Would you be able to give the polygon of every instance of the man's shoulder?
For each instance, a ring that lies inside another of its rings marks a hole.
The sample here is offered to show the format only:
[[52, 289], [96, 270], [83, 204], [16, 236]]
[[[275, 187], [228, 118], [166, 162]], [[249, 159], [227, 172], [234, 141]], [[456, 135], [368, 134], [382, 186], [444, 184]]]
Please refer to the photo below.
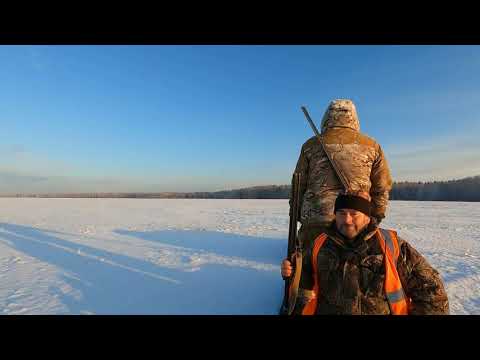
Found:
[[373, 147], [378, 147], [379, 145], [379, 143], [372, 137], [364, 133], [360, 132], [358, 132], [358, 137], [359, 141], [361, 144]]
[[387, 232], [394, 233], [394, 234], [398, 241], [403, 240], [401, 241], [405, 241], [398, 235], [398, 231], [395, 229], [391, 228], [379, 227], [381, 226], [377, 227], [377, 230], [382, 232], [383, 233]]
[[316, 136], [313, 136], [304, 142], [301, 148], [302, 150], [302, 152], [306, 152], [311, 151], [311, 149], [317, 146], [319, 146], [318, 140]]
[[315, 135], [313, 136], [308, 139], [303, 143], [303, 147], [312, 145], [313, 144], [317, 142], [318, 142], [318, 140], [316, 136]]
[[406, 246], [411, 247], [407, 240], [398, 235], [398, 231], [394, 229], [379, 227], [378, 230], [384, 232], [393, 232], [398, 244], [398, 247], [401, 248]]

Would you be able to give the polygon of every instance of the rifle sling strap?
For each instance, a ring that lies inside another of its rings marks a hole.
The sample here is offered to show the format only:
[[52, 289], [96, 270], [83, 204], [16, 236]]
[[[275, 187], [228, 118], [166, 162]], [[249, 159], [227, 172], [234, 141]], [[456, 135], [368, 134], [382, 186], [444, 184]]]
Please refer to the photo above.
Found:
[[349, 190], [349, 185], [344, 175], [340, 170], [337, 164], [330, 154], [327, 150], [323, 142], [323, 140], [320, 134], [317, 134], [316, 136], [320, 144], [322, 149], [325, 153], [333, 169], [343, 186], [345, 191], [348, 192]]
[[290, 315], [292, 314], [295, 307], [300, 281], [302, 269], [302, 252], [297, 250], [294, 254], [295, 260], [295, 272], [293, 280], [291, 283], [289, 291], [288, 310], [287, 314]]

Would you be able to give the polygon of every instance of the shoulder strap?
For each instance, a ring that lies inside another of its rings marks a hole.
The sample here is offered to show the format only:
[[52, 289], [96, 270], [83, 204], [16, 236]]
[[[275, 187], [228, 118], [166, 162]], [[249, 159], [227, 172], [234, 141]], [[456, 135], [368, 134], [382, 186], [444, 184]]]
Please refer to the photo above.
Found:
[[343, 186], [345, 191], [348, 192], [350, 188], [348, 184], [348, 182], [345, 176], [341, 171], [339, 167], [330, 154], [327, 150], [323, 142], [323, 140], [320, 134], [316, 134], [317, 138], [321, 146], [332, 166], [337, 176], [340, 180]]
[[287, 314], [290, 315], [292, 314], [295, 307], [296, 302], [298, 294], [299, 285], [301, 276], [302, 268], [302, 261], [303, 257], [301, 251], [297, 251], [293, 254], [295, 259], [295, 272], [293, 280], [290, 285], [289, 292], [288, 309]]

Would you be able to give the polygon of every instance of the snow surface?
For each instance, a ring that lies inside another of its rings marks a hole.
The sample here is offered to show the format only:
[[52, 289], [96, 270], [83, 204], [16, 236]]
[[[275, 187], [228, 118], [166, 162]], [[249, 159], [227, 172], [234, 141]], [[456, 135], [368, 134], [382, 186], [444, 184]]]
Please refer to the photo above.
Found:
[[[283, 285], [279, 265], [286, 252], [288, 228], [288, 200], [121, 199], [72, 199], [0, 198], [0, 313], [7, 314], [276, 314], [283, 295]], [[383, 227], [392, 228], [419, 250], [441, 274], [446, 284], [452, 314], [480, 314], [480, 203], [426, 202], [392, 201]]]

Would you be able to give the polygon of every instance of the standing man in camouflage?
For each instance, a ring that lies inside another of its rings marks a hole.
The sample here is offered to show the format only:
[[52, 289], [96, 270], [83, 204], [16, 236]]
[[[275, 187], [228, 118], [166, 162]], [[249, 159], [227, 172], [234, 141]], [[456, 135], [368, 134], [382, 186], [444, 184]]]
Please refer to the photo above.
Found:
[[[385, 216], [389, 195], [392, 185], [392, 181], [387, 161], [379, 144], [373, 139], [360, 132], [360, 124], [354, 103], [350, 100], [338, 99], [330, 103], [323, 117], [321, 124], [321, 135], [324, 146], [347, 182], [348, 189], [345, 189], [316, 136], [312, 137], [303, 144], [295, 171], [301, 174], [300, 190], [299, 218], [301, 225], [298, 235], [301, 242], [307, 247], [311, 241], [331, 225], [335, 217], [334, 210], [335, 200], [340, 193], [346, 192], [351, 193], [366, 192], [371, 196], [372, 202], [371, 220], [372, 225], [379, 224]], [[312, 285], [308, 280], [301, 277], [299, 297], [302, 297], [302, 289], [311, 289]]]

